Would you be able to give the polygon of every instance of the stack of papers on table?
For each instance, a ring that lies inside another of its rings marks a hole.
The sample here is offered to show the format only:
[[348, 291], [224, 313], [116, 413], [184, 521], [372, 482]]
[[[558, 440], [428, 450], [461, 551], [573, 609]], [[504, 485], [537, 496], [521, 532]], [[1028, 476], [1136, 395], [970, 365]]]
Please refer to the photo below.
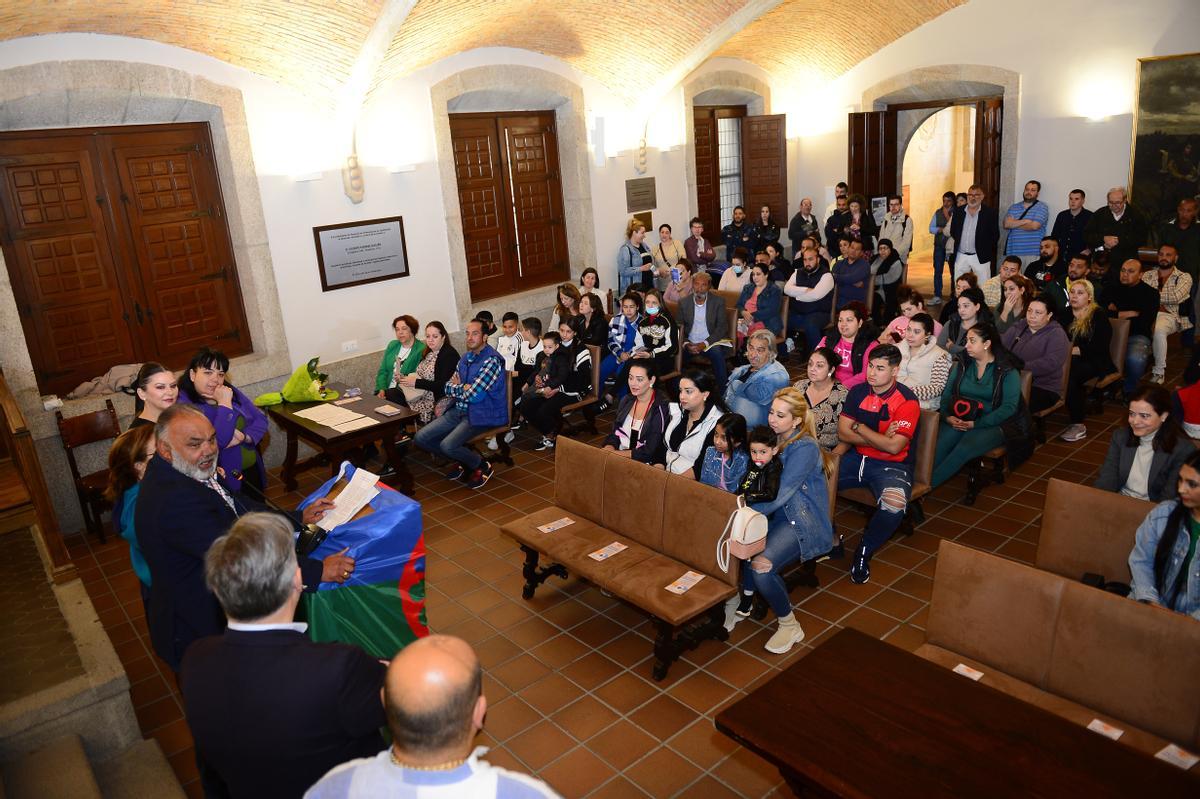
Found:
[[378, 420], [356, 413], [345, 408], [329, 404], [322, 404], [294, 413], [296, 417], [305, 419], [330, 428], [343, 433], [377, 424]]

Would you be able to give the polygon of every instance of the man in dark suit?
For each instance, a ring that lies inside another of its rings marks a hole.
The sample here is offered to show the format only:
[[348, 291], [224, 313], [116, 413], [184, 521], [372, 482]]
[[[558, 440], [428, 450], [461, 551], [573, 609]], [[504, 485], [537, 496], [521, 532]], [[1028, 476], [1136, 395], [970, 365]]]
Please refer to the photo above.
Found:
[[353, 645], [311, 642], [306, 634], [307, 624], [292, 623], [303, 587], [302, 572], [295, 555], [292, 526], [279, 514], [251, 513], [239, 518], [230, 531], [213, 542], [204, 559], [205, 579], [229, 619], [225, 634], [196, 641], [186, 652], [181, 673], [181, 689], [207, 797], [299, 797], [328, 770], [347, 760], [375, 755], [386, 747], [379, 730], [387, 723], [381, 697], [385, 665]]
[[[225, 621], [216, 601], [204, 584], [203, 559], [214, 539], [226, 532], [240, 515], [264, 508], [225, 486], [217, 472], [217, 446], [214, 427], [200, 411], [189, 405], [174, 405], [161, 414], [156, 426], [156, 454], [148, 463], [134, 514], [138, 538], [152, 576], [147, 620], [153, 646], [161, 659], [177, 672], [186, 647], [196, 639], [221, 632]], [[353, 570], [353, 559], [339, 553], [320, 561], [303, 559], [304, 584], [312, 591], [322, 581], [343, 581]], [[318, 521], [333, 504], [321, 498], [305, 509], [302, 522], [306, 524]]]
[[998, 211], [983, 204], [983, 189], [978, 185], [972, 185], [967, 191], [967, 204], [955, 210], [951, 223], [951, 236], [955, 243], [955, 254], [954, 272], [955, 278], [967, 271], [975, 271], [980, 286], [993, 275], [999, 235]]
[[678, 305], [679, 319], [683, 326], [683, 346], [688, 355], [705, 357], [711, 363], [718, 392], [723, 392], [728, 374], [725, 358], [731, 352], [729, 322], [724, 298], [711, 292], [711, 279], [706, 272], [697, 272], [692, 279], [692, 293], [682, 298]]

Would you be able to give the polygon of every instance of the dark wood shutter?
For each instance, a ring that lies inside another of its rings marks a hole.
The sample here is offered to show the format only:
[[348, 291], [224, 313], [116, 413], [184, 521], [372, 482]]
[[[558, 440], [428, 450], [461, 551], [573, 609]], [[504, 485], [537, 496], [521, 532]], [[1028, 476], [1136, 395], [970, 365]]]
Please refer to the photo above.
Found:
[[470, 292], [473, 302], [568, 280], [570, 268], [553, 112], [516, 114], [456, 114], [450, 116], [451, 131]]
[[748, 219], [757, 222], [759, 209], [764, 205], [770, 206], [775, 221], [786, 227], [788, 218], [786, 176], [786, 115], [746, 116], [742, 121], [743, 203], [747, 210]]
[[206, 122], [171, 125], [12, 132], [0, 135], [0, 222], [6, 259], [40, 391], [61, 394], [121, 363], [155, 360], [180, 369], [199, 346], [214, 345], [233, 358], [251, 350]]
[[1000, 96], [979, 100], [976, 104], [975, 182], [980, 185], [984, 193], [984, 203], [994, 209], [998, 209], [1001, 165], [1001, 154], [1003, 111], [1003, 100]]
[[718, 162], [718, 141], [716, 115], [713, 108], [694, 107], [695, 164], [696, 172], [697, 215], [703, 223], [706, 234], [710, 236], [718, 236], [720, 229], [720, 216]]
[[851, 194], [861, 194], [867, 199], [897, 193], [898, 180], [897, 159], [897, 113], [892, 111], [849, 113], [847, 182]]
[[124, 286], [113, 259], [113, 248], [104, 219], [105, 202], [89, 136], [71, 136], [41, 141], [30, 139], [0, 141], [0, 164], [4, 165], [2, 198], [5, 254], [17, 304], [39, 387], [45, 392], [67, 389], [118, 364], [137, 360], [127, 307], [128, 286]]
[[250, 340], [242, 319], [240, 293], [230, 244], [226, 235], [219, 186], [204, 132], [194, 129], [157, 133], [130, 134], [117, 138], [111, 151], [129, 236], [129, 247], [136, 264], [145, 306], [145, 321], [156, 343], [154, 356], [166, 363], [184, 363], [202, 346], [215, 346], [231, 357], [250, 352]]

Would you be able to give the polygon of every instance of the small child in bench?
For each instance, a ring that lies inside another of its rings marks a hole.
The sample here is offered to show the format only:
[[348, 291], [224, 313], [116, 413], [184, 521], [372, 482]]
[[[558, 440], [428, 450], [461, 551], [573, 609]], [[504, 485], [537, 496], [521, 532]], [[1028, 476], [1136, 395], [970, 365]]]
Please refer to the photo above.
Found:
[[520, 323], [519, 316], [514, 312], [505, 312], [502, 318], [501, 333], [497, 338], [495, 349], [504, 358], [506, 371], [515, 373], [521, 347], [524, 340], [520, 332]]
[[560, 332], [551, 331], [544, 334], [541, 339], [542, 351], [538, 356], [536, 373], [515, 402], [514, 417], [520, 412], [522, 419], [514, 421], [512, 429], [519, 429], [529, 419], [523, 412], [526, 406], [535, 405], [537, 400], [545, 396], [543, 389], [560, 389], [571, 374], [574, 364], [572, 353], [567, 349], [562, 349]]
[[541, 339], [542, 331], [542, 324], [539, 318], [531, 317], [521, 320], [520, 334], [521, 340], [516, 361], [514, 367], [514, 394], [518, 397], [537, 372], [538, 368], [538, 356], [544, 351]]
[[[765, 425], [759, 425], [751, 430], [748, 437], [751, 463], [738, 489], [737, 493], [743, 496], [747, 505], [771, 502], [775, 499], [779, 489], [782, 470], [782, 465], [776, 457], [778, 450], [778, 437], [771, 428]], [[740, 600], [735, 612], [738, 616], [748, 617], [752, 611], [754, 594], [743, 589]], [[750, 565], [748, 561], [743, 561], [742, 568], [749, 569]]]
[[736, 493], [749, 465], [749, 457], [746, 445], [747, 432], [745, 418], [736, 413], [726, 413], [718, 419], [713, 432], [713, 444], [705, 450], [700, 478], [701, 482], [731, 493]]

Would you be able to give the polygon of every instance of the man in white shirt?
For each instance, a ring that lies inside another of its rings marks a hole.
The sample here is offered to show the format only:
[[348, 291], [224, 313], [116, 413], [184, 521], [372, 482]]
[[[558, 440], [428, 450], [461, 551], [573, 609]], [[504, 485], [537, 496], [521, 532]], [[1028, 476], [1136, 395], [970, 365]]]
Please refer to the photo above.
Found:
[[[824, 223], [827, 224], [831, 216], [838, 210], [837, 205], [837, 199], [848, 199], [848, 185], [844, 182], [839, 182], [835, 187], [835, 200], [826, 208], [824, 216]], [[827, 246], [830, 243], [826, 242]]]

